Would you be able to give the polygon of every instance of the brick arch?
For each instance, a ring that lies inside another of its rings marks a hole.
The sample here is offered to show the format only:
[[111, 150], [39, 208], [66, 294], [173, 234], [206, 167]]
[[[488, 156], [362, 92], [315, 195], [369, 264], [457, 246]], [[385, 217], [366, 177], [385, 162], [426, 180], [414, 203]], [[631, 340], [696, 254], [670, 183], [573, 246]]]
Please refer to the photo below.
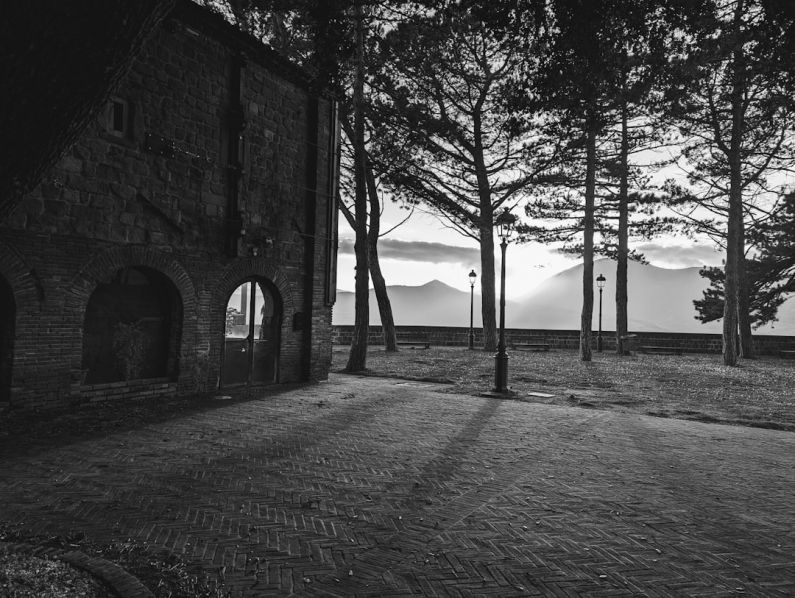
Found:
[[5, 244], [0, 241], [0, 274], [11, 287], [17, 307], [17, 315], [23, 309], [36, 305], [37, 307], [45, 298], [44, 289], [34, 270], [30, 268], [17, 250]]
[[[210, 356], [214, 368], [221, 367], [226, 308], [229, 297], [239, 285], [247, 279], [260, 278], [268, 280], [280, 295], [282, 311], [281, 337], [279, 350], [278, 381], [283, 381], [282, 361], [288, 353], [287, 346], [295, 343], [291, 338], [293, 317], [296, 311], [294, 295], [291, 284], [280, 270], [260, 259], [246, 258], [235, 261], [223, 270], [214, 288], [208, 289], [211, 293], [210, 326], [212, 352]], [[220, 381], [220, 370], [217, 377]]]
[[134, 247], [117, 247], [106, 250], [85, 263], [73, 278], [68, 288], [67, 304], [78, 313], [83, 313], [93, 292], [100, 283], [123, 268], [139, 266], [148, 267], [161, 273], [168, 277], [179, 292], [183, 305], [183, 321], [195, 320], [198, 304], [196, 289], [186, 269], [170, 255], [145, 247], [136, 246]]
[[14, 375], [19, 366], [18, 354], [22, 344], [24, 354], [26, 341], [19, 342], [20, 322], [33, 321], [39, 316], [35, 313], [41, 309], [44, 298], [44, 290], [36, 274], [24, 260], [17, 250], [0, 242], [0, 402], [11, 401]]
[[79, 370], [82, 366], [83, 320], [91, 295], [103, 281], [107, 280], [119, 270], [128, 267], [148, 267], [167, 277], [174, 285], [182, 302], [181, 341], [176, 349], [180, 364], [178, 384], [183, 387], [191, 386], [193, 375], [191, 371], [194, 358], [192, 349], [197, 335], [198, 299], [196, 289], [188, 272], [173, 256], [150, 248], [139, 246], [110, 248], [98, 254], [83, 264], [66, 289], [64, 300], [66, 317], [71, 319], [71, 323], [80, 333], [74, 340], [72, 369]]
[[218, 314], [218, 321], [222, 323], [228, 298], [241, 283], [248, 278], [259, 277], [271, 280], [281, 296], [284, 320], [285, 322], [296, 312], [291, 284], [279, 269], [256, 258], [248, 258], [237, 261], [224, 270], [215, 288], [213, 295], [213, 312]]

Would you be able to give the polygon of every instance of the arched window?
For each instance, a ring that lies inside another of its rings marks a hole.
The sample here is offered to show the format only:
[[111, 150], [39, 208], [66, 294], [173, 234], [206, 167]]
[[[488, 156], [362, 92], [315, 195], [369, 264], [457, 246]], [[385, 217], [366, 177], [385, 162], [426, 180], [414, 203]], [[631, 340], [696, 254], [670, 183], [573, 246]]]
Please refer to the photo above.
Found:
[[282, 312], [281, 297], [273, 284], [263, 279], [249, 279], [238, 286], [227, 301], [222, 384], [226, 386], [251, 383], [263, 384], [276, 382], [278, 378], [278, 366]]
[[107, 282], [99, 285], [89, 299], [84, 322], [82, 368], [87, 371], [85, 381], [88, 385], [137, 379], [160, 378], [176, 379], [182, 316], [182, 303], [177, 289], [165, 275], [147, 267], [128, 267], [120, 270]]
[[12, 288], [4, 278], [0, 275], [0, 402], [8, 402], [10, 398], [10, 389], [11, 385], [15, 329], [16, 306]]

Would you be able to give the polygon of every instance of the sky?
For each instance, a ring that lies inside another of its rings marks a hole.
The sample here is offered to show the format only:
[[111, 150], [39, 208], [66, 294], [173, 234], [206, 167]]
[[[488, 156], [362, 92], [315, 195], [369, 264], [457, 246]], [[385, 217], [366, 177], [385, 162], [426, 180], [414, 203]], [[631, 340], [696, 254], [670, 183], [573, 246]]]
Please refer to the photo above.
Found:
[[[378, 247], [381, 266], [387, 285], [419, 286], [433, 280], [438, 280], [463, 291], [469, 291], [468, 273], [473, 269], [480, 276], [480, 264], [479, 249], [475, 241], [447, 228], [434, 216], [416, 211], [406, 223], [380, 239]], [[541, 281], [579, 263], [581, 259], [559, 253], [553, 248], [534, 243], [517, 245], [512, 243], [507, 247], [506, 274], [506, 296], [519, 298], [532, 292]], [[670, 237], [633, 245], [653, 265], [665, 268], [680, 268], [721, 264], [722, 254], [708, 241], [698, 242], [688, 239]], [[338, 268], [338, 289], [353, 291], [355, 258], [353, 253], [354, 235], [344, 219], [340, 217]], [[405, 218], [407, 212], [392, 204], [387, 204], [382, 217], [381, 230], [385, 231]], [[499, 246], [495, 242], [495, 271], [499, 277]], [[480, 290], [478, 281], [474, 291]]]

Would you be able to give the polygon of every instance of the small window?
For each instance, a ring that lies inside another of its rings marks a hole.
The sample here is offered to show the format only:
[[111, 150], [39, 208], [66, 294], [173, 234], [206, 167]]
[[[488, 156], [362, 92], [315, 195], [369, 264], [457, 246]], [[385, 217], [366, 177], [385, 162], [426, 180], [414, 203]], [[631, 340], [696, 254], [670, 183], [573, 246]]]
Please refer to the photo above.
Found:
[[241, 133], [238, 138], [238, 164], [243, 168], [245, 164], [245, 160], [246, 142], [244, 137]]
[[107, 128], [110, 133], [119, 137], [124, 137], [128, 136], [130, 118], [129, 109], [129, 104], [125, 100], [114, 98], [109, 101], [108, 111]]

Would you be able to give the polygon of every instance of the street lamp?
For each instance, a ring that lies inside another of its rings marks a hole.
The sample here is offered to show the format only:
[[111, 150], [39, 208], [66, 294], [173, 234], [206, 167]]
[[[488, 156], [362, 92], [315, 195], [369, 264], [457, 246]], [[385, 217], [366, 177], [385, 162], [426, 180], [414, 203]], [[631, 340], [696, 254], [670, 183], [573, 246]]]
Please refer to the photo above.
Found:
[[470, 326], [468, 343], [470, 351], [474, 349], [474, 340], [473, 317], [474, 292], [474, 288], [477, 276], [476, 272], [473, 269], [468, 276], [470, 282], [471, 290], [470, 313]]
[[501, 240], [501, 255], [502, 259], [501, 268], [500, 318], [500, 327], [498, 351], [495, 357], [495, 392], [502, 393], [507, 392], [507, 380], [508, 358], [505, 345], [505, 287], [506, 253], [507, 243], [512, 233], [516, 218], [507, 208], [495, 219], [498, 235]]
[[599, 324], [597, 342], [597, 351], [601, 353], [603, 349], [602, 332], [602, 299], [603, 289], [605, 285], [606, 278], [600, 273], [596, 280], [597, 286], [599, 290]]

